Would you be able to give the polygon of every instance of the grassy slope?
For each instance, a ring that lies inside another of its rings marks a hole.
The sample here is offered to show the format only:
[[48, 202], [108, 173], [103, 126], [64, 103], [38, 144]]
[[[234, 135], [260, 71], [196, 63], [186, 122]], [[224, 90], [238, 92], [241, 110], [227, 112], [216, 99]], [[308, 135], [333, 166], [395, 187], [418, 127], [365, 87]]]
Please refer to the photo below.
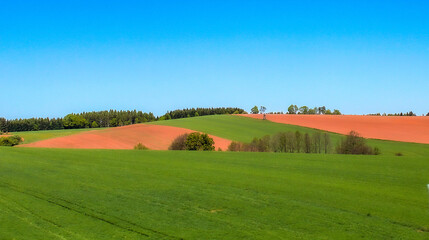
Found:
[[210, 115], [212, 116], [207, 116], [188, 118], [169, 120], [150, 123], [151, 124], [165, 125], [172, 126], [181, 127], [204, 132], [217, 136], [237, 141], [250, 142], [253, 137], [261, 137], [268, 134], [271, 135], [283, 131], [294, 131], [298, 130], [304, 133], [307, 132], [311, 133], [317, 130], [296, 126], [277, 123], [238, 116], [228, 115]]
[[[306, 132], [311, 133], [319, 130], [292, 125], [277, 123], [244, 117], [228, 115], [213, 115], [211, 116], [206, 116], [155, 122], [150, 124], [155, 124], [181, 127], [204, 132], [228, 139], [245, 142], [250, 142], [253, 137], [261, 137], [268, 134], [274, 134], [283, 131], [294, 131], [298, 130], [304, 133]], [[429, 156], [429, 145], [422, 144], [408, 143], [370, 139], [368, 142], [371, 146], [378, 146], [381, 150], [382, 154], [393, 155], [397, 152], [400, 152], [406, 155], [417, 156]], [[343, 136], [335, 133], [330, 133], [333, 145]]]
[[18, 135], [24, 138], [24, 144], [30, 143], [47, 139], [52, 138], [66, 136], [78, 133], [85, 131], [94, 130], [98, 130], [102, 128], [100, 128], [94, 129], [87, 128], [83, 129], [74, 129], [54, 130], [33, 131], [17, 132], [13, 132], [10, 134], [17, 135]]
[[416, 156], [397, 158], [386, 156], [360, 156], [257, 153], [90, 150], [11, 148], [2, 147], [0, 151], [0, 239], [147, 239], [180, 239], [392, 239], [429, 239], [429, 221], [428, 198], [426, 186], [429, 181], [429, 166], [427, 158]]

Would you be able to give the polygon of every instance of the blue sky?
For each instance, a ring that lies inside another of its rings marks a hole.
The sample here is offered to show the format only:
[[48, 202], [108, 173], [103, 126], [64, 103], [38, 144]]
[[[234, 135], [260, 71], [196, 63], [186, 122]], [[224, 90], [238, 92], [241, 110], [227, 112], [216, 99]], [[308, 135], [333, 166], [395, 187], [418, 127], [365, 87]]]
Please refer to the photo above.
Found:
[[285, 111], [290, 104], [336, 108], [347, 114], [362, 114], [380, 112], [403, 112], [412, 110], [420, 114], [429, 112], [429, 1], [203, 1], [4, 1], [0, 3], [0, 94], [1, 98], [0, 115], [7, 118], [48, 117], [61, 117], [71, 112], [76, 112], [111, 109], [137, 109], [161, 115], [168, 110], [191, 107], [237, 106], [248, 110], [255, 105], [265, 105], [268, 111]]

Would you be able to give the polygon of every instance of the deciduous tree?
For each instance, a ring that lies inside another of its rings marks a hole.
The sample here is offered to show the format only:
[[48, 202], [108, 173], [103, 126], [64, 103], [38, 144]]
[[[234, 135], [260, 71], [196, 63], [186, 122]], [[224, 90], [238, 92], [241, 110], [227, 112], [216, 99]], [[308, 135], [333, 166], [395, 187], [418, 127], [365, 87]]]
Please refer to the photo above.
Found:
[[333, 115], [341, 115], [341, 112], [339, 110], [335, 109], [334, 108]]
[[298, 110], [298, 109], [297, 105], [290, 105], [288, 108], [288, 113], [291, 114], [296, 114]]
[[84, 128], [88, 126], [88, 121], [83, 117], [79, 115], [72, 114], [68, 114], [68, 115], [64, 117], [63, 122], [64, 128]]
[[198, 132], [194, 132], [194, 133], [189, 134], [187, 138], [185, 143], [186, 147], [186, 150], [190, 150], [207, 151], [211, 151], [215, 150], [214, 143], [213, 139], [208, 136], [208, 135], [204, 133], [202, 134]]
[[299, 108], [299, 112], [302, 114], [308, 114], [308, 112], [309, 108], [306, 106], [302, 106]]
[[257, 106], [255, 106], [251, 109], [251, 113], [254, 114], [258, 114], [259, 112], [259, 110]]

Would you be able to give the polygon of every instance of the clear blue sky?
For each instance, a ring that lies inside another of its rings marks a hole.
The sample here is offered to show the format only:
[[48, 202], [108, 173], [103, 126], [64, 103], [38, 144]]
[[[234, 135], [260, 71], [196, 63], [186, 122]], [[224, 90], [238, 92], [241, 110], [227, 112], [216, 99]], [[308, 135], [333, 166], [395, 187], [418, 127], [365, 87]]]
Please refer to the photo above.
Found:
[[429, 112], [429, 1], [283, 1], [153, 1], [50, 1], [1, 1], [0, 6], [0, 115], [7, 118], [48, 117], [61, 117], [71, 112], [113, 109], [137, 109], [161, 115], [168, 110], [190, 107], [238, 106], [248, 110], [254, 105], [265, 105], [268, 111], [285, 111], [290, 104], [337, 108], [348, 114], [362, 114], [380, 112], [403, 112], [412, 110], [420, 114]]

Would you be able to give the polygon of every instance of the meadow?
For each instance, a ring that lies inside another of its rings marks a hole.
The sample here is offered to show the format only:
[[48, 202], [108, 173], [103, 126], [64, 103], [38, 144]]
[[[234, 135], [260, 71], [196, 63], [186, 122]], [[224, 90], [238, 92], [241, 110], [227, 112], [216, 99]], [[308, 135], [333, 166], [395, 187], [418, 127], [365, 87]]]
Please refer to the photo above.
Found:
[[355, 156], [333, 155], [259, 153], [145, 151], [121, 150], [91, 150], [12, 148], [2, 147], [0, 151], [0, 235], [3, 239], [215, 239], [427, 239], [429, 235], [429, 209], [426, 185], [429, 181], [429, 166], [427, 158], [419, 157]]
[[104, 129], [102, 128], [85, 128], [81, 129], [74, 129], [52, 130], [33, 131], [15, 132], [11, 132], [10, 134], [14, 135], [18, 135], [24, 139], [24, 144], [32, 143], [34, 142], [52, 138], [66, 136], [86, 131]]
[[[429, 181], [429, 145], [376, 140], [368, 140], [370, 144], [379, 146], [383, 154], [375, 156], [361, 156], [326, 154], [160, 151], [55, 149], [0, 147], [0, 239], [429, 239], [429, 197], [426, 185]], [[282, 131], [295, 131], [310, 132], [318, 130], [234, 116], [209, 116], [163, 121], [155, 123], [189, 128], [238, 141], [249, 141], [253, 138]], [[400, 150], [405, 156], [397, 157], [393, 155]], [[332, 139], [340, 139], [340, 135], [332, 133]], [[33, 132], [34, 140], [38, 132]]]

